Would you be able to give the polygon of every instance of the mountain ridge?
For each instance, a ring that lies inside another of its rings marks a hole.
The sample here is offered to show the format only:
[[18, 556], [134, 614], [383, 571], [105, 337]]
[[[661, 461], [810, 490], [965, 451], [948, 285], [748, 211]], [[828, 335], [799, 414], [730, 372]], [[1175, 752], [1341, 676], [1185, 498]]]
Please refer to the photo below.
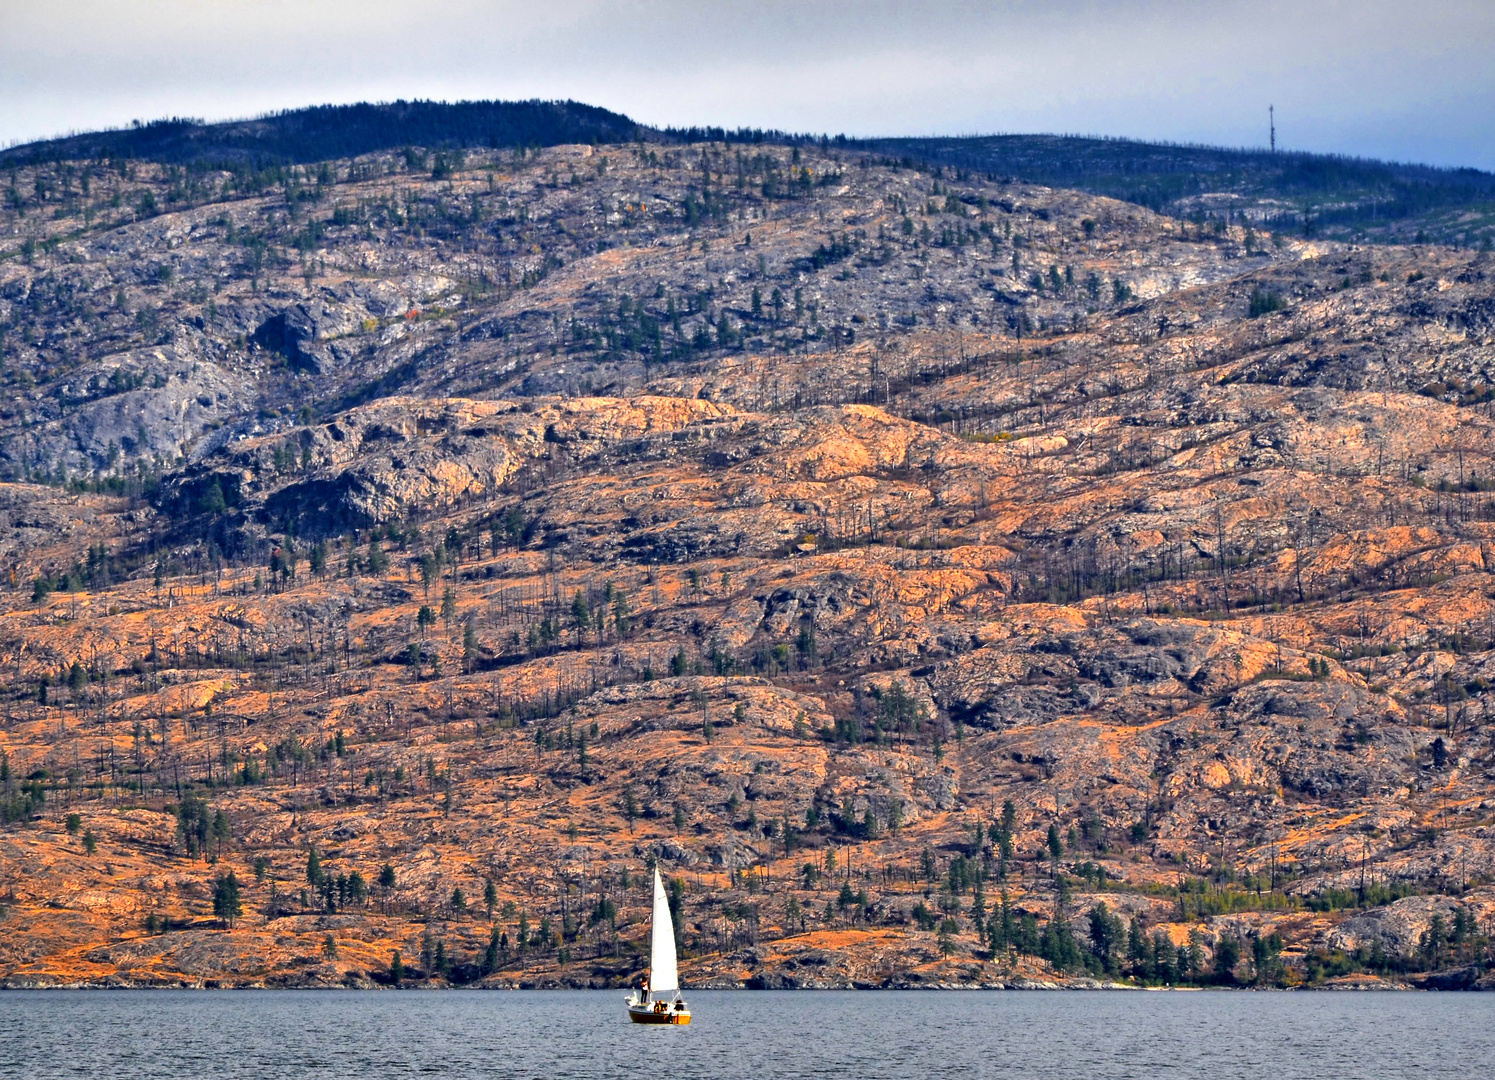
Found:
[[247, 119], [207, 122], [189, 119], [166, 119], [24, 143], [0, 151], [0, 166], [95, 157], [121, 157], [159, 163], [214, 168], [230, 165], [285, 165], [310, 163], [411, 146], [439, 149], [538, 147], [568, 143], [625, 142], [643, 129], [623, 115], [579, 102], [532, 99], [524, 101], [474, 101], [453, 103], [421, 100], [312, 106], [278, 111]]
[[[818, 135], [752, 128], [650, 127], [605, 109], [574, 101], [405, 101], [313, 106], [232, 121], [158, 120], [129, 127], [35, 141], [0, 150], [0, 166], [71, 158], [116, 156], [173, 165], [239, 168], [297, 164], [411, 147], [428, 151], [552, 146], [567, 143], [621, 142], [637, 138], [673, 143], [720, 142], [732, 145], [819, 145], [861, 149], [923, 162], [1119, 198], [1175, 216], [1237, 214], [1273, 229], [1301, 230], [1304, 234], [1407, 240], [1433, 232], [1445, 243], [1456, 235], [1471, 246], [1495, 236], [1495, 174], [1471, 168], [1429, 166], [1307, 151], [1277, 151], [1099, 136], [1020, 134], [885, 138]], [[1482, 221], [1476, 228], [1456, 219], [1473, 204], [1481, 204]]]
[[1170, 217], [1124, 201], [839, 145], [634, 142], [545, 148], [389, 151], [244, 173], [92, 159], [19, 166], [0, 223], [18, 244], [0, 270], [0, 981], [11, 986], [623, 985], [639, 978], [650, 864], [672, 880], [686, 985], [817, 986], [1020, 985], [1488, 986], [1495, 915], [1495, 500], [1495, 282], [1488, 253], [1452, 245], [1345, 242], [1264, 228], [1247, 216]]

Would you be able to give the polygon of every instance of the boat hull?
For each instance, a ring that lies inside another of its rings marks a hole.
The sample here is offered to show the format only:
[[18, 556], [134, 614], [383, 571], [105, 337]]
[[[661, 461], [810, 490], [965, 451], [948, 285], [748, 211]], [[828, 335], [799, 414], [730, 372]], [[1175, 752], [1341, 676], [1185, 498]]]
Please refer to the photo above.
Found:
[[687, 1011], [657, 1011], [652, 1006], [629, 1007], [628, 1012], [631, 1022], [637, 1024], [662, 1025], [689, 1025], [692, 1015]]

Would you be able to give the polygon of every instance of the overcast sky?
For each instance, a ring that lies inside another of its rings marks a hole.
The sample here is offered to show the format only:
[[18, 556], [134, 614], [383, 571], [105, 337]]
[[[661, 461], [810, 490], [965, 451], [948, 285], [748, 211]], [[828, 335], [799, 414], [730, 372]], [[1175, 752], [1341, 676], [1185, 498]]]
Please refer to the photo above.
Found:
[[714, 0], [526, 0], [0, 0], [0, 143], [171, 115], [223, 119], [316, 103], [405, 98], [575, 98], [661, 125], [713, 124], [866, 135], [1051, 131], [1264, 146], [1269, 103], [1277, 108], [1279, 141], [1285, 147], [1495, 168], [1495, 0], [1120, 0], [882, 3], [875, 0]]

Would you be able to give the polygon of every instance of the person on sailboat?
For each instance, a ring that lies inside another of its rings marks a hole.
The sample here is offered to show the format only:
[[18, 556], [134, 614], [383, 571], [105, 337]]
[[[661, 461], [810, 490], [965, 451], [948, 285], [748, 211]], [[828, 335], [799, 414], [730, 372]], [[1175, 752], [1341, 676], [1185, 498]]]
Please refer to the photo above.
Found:
[[[650, 949], [651, 964], [639, 990], [628, 999], [628, 1014], [633, 1023], [685, 1025], [691, 1022], [690, 1008], [684, 1001], [678, 978], [677, 960], [672, 920], [661, 876], [655, 866]], [[675, 996], [672, 1000], [668, 995], [673, 992]]]

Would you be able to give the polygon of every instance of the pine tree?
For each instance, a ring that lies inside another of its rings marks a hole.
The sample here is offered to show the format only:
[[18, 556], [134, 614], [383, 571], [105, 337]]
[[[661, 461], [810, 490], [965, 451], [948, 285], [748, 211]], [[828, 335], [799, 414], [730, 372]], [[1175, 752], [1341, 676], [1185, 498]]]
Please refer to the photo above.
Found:
[[574, 593], [571, 609], [572, 620], [577, 634], [577, 646], [581, 647], [583, 635], [591, 626], [592, 620], [590, 606], [584, 591], [579, 589]]
[[213, 890], [213, 914], [222, 921], [225, 927], [231, 928], [242, 914], [242, 906], [240, 894], [240, 886], [235, 874], [231, 872], [215, 879]]
[[1127, 957], [1131, 972], [1135, 975], [1147, 975], [1144, 969], [1147, 952], [1147, 941], [1140, 921], [1134, 916], [1130, 922], [1127, 943]]
[[854, 903], [856, 898], [849, 882], [842, 884], [837, 900], [838, 907], [844, 913], [846, 909]]
[[640, 816], [640, 809], [633, 789], [631, 785], [625, 787], [624, 796], [624, 812], [627, 820], [630, 834], [633, 830], [635, 820]]
[[498, 970], [500, 962], [500, 932], [497, 927], [493, 927], [490, 933], [490, 937], [486, 948], [481, 966], [482, 975], [490, 975]]
[[1227, 934], [1220, 937], [1215, 944], [1214, 955], [1214, 980], [1221, 984], [1232, 984], [1236, 981], [1234, 971], [1240, 960], [1241, 950], [1239, 941], [1234, 937]]
[[478, 640], [474, 623], [470, 619], [465, 622], [464, 627], [462, 645], [462, 655], [470, 674], [473, 662], [478, 656]]
[[1179, 951], [1175, 949], [1169, 936], [1163, 930], [1157, 930], [1152, 938], [1151, 947], [1152, 954], [1151, 973], [1154, 978], [1163, 983], [1171, 985], [1177, 981], [1178, 969], [1176, 962]]
[[1039, 944], [1039, 955], [1048, 960], [1056, 971], [1063, 971], [1078, 965], [1080, 958], [1079, 950], [1066, 918], [1057, 914], [1044, 925]]
[[1111, 913], [1104, 902], [1095, 905], [1089, 912], [1088, 921], [1091, 952], [1106, 973], [1114, 974], [1119, 971], [1119, 950], [1123, 935], [1123, 929], [1119, 918]]
[[376, 578], [381, 577], [387, 572], [390, 564], [388, 556], [377, 539], [370, 539], [368, 546], [366, 565], [369, 573]]
[[314, 846], [309, 849], [306, 867], [306, 880], [314, 887], [320, 886], [323, 880], [323, 874], [319, 854]]
[[989, 933], [989, 943], [993, 953], [1015, 947], [1017, 943], [1018, 932], [1009, 895], [1004, 889], [1002, 894], [1000, 911], [993, 913], [992, 921], [996, 926], [995, 933]]
[[232, 835], [231, 823], [227, 815], [222, 809], [217, 809], [214, 814], [212, 826], [212, 835], [215, 841], [216, 850], [221, 853], [223, 844], [231, 839]]
[[1017, 947], [1018, 951], [1030, 955], [1039, 955], [1041, 941], [1036, 916], [1030, 912], [1023, 912], [1018, 920]]
[[619, 638], [628, 637], [631, 627], [631, 618], [629, 606], [626, 596], [622, 591], [617, 591], [613, 599], [613, 613], [614, 631]]
[[684, 878], [674, 877], [667, 880], [666, 887], [666, 897], [671, 917], [673, 932], [676, 939], [677, 949], [682, 946], [683, 932], [685, 883]]
[[955, 950], [954, 936], [958, 929], [958, 924], [954, 918], [946, 918], [939, 924], [937, 942], [942, 956], [948, 958]]

